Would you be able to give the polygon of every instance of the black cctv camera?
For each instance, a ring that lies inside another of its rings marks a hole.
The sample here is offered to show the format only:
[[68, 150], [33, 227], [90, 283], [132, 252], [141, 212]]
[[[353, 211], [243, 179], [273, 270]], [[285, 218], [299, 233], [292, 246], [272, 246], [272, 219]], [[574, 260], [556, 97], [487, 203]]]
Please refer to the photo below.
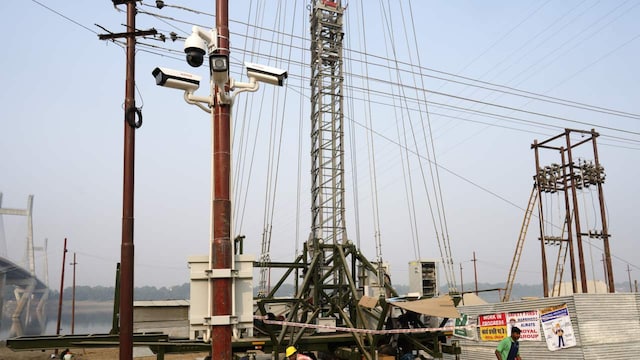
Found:
[[206, 44], [204, 40], [194, 33], [189, 36], [185, 41], [184, 46], [184, 50], [186, 54], [186, 60], [189, 65], [193, 67], [198, 67], [202, 65], [204, 60], [204, 56], [206, 52]]

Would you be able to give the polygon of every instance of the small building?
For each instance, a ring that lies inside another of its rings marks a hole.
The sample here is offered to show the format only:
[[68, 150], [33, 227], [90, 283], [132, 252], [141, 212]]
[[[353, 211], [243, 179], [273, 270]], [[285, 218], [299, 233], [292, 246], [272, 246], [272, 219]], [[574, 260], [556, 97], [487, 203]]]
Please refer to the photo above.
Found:
[[133, 326], [133, 331], [146, 333], [151, 332], [161, 332], [168, 335], [172, 338], [189, 338], [189, 306], [190, 302], [187, 300], [163, 300], [161, 301], [134, 301]]

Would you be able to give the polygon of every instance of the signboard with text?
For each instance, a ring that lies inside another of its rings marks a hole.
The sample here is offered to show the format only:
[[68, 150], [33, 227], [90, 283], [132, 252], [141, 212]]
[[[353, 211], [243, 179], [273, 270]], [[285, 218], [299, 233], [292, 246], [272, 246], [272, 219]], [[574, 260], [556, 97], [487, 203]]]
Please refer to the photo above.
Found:
[[507, 336], [507, 326], [505, 313], [495, 313], [497, 314], [479, 315], [478, 318], [478, 322], [480, 329], [480, 339], [483, 341], [499, 341]]
[[538, 310], [533, 310], [531, 311], [507, 313], [507, 336], [511, 336], [511, 329], [514, 325], [521, 330], [520, 341], [541, 341], [540, 319]]

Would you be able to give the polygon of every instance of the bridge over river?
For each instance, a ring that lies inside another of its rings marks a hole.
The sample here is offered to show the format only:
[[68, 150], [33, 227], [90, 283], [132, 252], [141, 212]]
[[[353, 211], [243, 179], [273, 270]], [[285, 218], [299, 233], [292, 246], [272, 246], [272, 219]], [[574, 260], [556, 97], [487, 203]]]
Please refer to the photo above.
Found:
[[[36, 277], [35, 264], [33, 240], [32, 214], [33, 204], [33, 195], [29, 195], [26, 209], [2, 208], [2, 193], [0, 193], [0, 222], [3, 215], [25, 216], [27, 220], [27, 247], [28, 269], [21, 266], [5, 256], [0, 256], [0, 311], [4, 308], [5, 301], [4, 296], [6, 286], [14, 286], [15, 306], [11, 313], [11, 325], [9, 337], [28, 335], [41, 335], [46, 325], [46, 307], [49, 291], [47, 280], [43, 281]], [[45, 275], [47, 270], [46, 257], [46, 240], [44, 250], [45, 254]]]

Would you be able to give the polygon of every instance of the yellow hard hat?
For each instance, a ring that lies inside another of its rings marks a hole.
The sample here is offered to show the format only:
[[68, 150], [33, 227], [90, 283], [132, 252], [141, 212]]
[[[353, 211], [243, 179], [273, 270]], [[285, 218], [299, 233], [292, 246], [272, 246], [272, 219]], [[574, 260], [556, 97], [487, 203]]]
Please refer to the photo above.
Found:
[[291, 346], [287, 347], [285, 354], [287, 358], [288, 357], [296, 353], [297, 351], [297, 349], [293, 346]]

